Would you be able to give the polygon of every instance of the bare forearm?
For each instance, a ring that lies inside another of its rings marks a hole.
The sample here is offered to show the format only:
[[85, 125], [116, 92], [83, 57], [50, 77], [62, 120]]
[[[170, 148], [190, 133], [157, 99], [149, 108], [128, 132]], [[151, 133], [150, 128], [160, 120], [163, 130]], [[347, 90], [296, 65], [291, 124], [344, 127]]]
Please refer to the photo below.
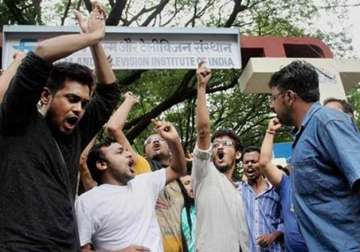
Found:
[[128, 115], [135, 103], [129, 100], [125, 99], [124, 101], [118, 108], [111, 117], [108, 122], [107, 125], [108, 130], [112, 131], [117, 130], [123, 130], [125, 123], [128, 117]]
[[270, 162], [272, 158], [273, 144], [274, 139], [274, 135], [267, 132], [266, 133], [263, 140], [261, 148], [260, 164], [262, 164], [264, 165]]
[[210, 144], [210, 133], [209, 118], [209, 114], [206, 102], [206, 87], [198, 87], [197, 96], [196, 116], [197, 136], [197, 143], [199, 148], [203, 150], [205, 150], [209, 148]]
[[267, 132], [265, 135], [261, 148], [261, 153], [259, 163], [260, 168], [265, 177], [275, 186], [278, 186], [280, 183], [283, 175], [281, 171], [274, 165], [273, 165], [271, 161], [272, 159], [272, 155], [274, 136], [273, 134]]
[[87, 191], [98, 185], [97, 184], [96, 181], [94, 181], [91, 175], [87, 165], [86, 166], [86, 163], [80, 165], [80, 178], [83, 186], [85, 190], [86, 191]]
[[105, 52], [101, 43], [97, 43], [97, 44], [92, 46], [91, 49], [92, 55], [94, 60], [96, 76], [99, 83], [106, 84], [111, 84], [115, 82], [116, 78], [111, 66], [110, 62], [107, 59]]
[[53, 62], [57, 60], [65, 57], [75, 52], [88, 46], [91, 46], [97, 44], [101, 38], [91, 33], [87, 34], [83, 33], [84, 34], [79, 34], [65, 35], [56, 37], [42, 41], [38, 45], [35, 51], [37, 55], [46, 61]]
[[180, 139], [179, 140], [173, 143], [168, 142], [169, 147], [172, 154], [171, 159], [171, 165], [172, 170], [181, 175], [184, 175], [186, 172], [186, 164], [185, 155], [181, 144]]

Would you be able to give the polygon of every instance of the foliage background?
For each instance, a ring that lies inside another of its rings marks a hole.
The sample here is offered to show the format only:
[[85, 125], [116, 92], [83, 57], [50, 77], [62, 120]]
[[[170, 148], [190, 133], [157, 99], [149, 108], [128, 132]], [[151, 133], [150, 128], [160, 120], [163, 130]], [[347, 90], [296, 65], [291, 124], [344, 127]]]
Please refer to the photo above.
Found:
[[[334, 20], [340, 20], [345, 17], [347, 8], [358, 6], [358, 4], [349, 5], [347, 0], [206, 0], [150, 0], [146, 1], [132, 0], [103, 0], [102, 2], [108, 11], [107, 25], [123, 26], [174, 27], [238, 27], [243, 35], [266, 36], [308, 36], [320, 38], [331, 47], [337, 57], [348, 57], [352, 52], [351, 40], [344, 29], [337, 33], [327, 34], [315, 28], [314, 19], [322, 11], [334, 16]], [[194, 118], [196, 89], [193, 70], [165, 70], [149, 71], [118, 71], [117, 75], [123, 91], [130, 90], [141, 97], [141, 102], [132, 112], [126, 127], [126, 132], [128, 137], [138, 151], [142, 153], [144, 140], [151, 132], [150, 119], [156, 117], [174, 122], [179, 130], [185, 149], [192, 150], [195, 139]], [[245, 94], [241, 92], [237, 81], [242, 71], [226, 70], [213, 71], [213, 75], [208, 92], [208, 102], [213, 130], [221, 128], [233, 128], [240, 137], [245, 145], [260, 145], [270, 115], [269, 106], [269, 96], [265, 94]], [[2, 0], [0, 4], [0, 24], [74, 25], [73, 10], [78, 9], [85, 13], [89, 11], [91, 5], [89, 0], [28, 0], [24, 1], [16, 0]], [[354, 106], [356, 111], [360, 112], [360, 96], [359, 87], [348, 93], [349, 100]], [[291, 141], [285, 130], [277, 136], [277, 141]], [[358, 112], [355, 117], [360, 126], [360, 120]]]

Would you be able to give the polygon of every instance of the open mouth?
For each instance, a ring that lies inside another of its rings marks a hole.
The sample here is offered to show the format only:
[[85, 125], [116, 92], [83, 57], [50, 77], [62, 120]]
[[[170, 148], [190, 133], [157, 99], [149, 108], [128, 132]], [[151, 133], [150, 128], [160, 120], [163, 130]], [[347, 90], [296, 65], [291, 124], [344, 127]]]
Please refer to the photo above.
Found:
[[153, 148], [154, 151], [158, 151], [162, 148], [159, 148], [162, 146], [158, 145], [154, 145]]
[[135, 173], [134, 164], [135, 166], [135, 162], [132, 158], [131, 160], [129, 160], [128, 164], [130, 172], [133, 173]]
[[76, 125], [78, 121], [78, 117], [74, 116], [67, 118], [66, 121], [67, 124], [73, 127], [76, 126]]
[[223, 160], [224, 156], [224, 153], [222, 152], [218, 152], [218, 154], [217, 155], [219, 160]]
[[248, 177], [254, 177], [255, 175], [255, 169], [252, 167], [250, 167], [246, 169], [246, 173]]

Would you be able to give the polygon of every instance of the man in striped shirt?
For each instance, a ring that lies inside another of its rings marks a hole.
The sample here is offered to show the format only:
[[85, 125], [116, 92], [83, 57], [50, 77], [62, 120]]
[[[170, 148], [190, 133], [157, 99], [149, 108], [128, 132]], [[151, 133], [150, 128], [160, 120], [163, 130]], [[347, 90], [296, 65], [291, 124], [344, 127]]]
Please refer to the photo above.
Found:
[[281, 251], [280, 241], [283, 239], [283, 222], [280, 216], [281, 208], [279, 196], [272, 185], [262, 176], [257, 164], [260, 157], [260, 149], [256, 147], [248, 147], [244, 149], [242, 159], [244, 171], [247, 181], [245, 182], [241, 182], [238, 188], [241, 193], [246, 210], [245, 214], [248, 227], [250, 244], [250, 251], [263, 252], [274, 252]]

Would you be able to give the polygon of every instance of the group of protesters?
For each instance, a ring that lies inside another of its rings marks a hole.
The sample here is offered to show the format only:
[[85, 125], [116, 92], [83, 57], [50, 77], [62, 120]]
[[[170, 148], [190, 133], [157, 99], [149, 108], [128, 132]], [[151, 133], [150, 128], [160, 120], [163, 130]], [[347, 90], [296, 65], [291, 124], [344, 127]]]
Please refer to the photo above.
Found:
[[[332, 98], [320, 104], [319, 79], [315, 68], [307, 62], [295, 61], [273, 74], [269, 83], [271, 94], [270, 108], [276, 115], [268, 124], [261, 146], [243, 146], [239, 137], [230, 129], [220, 129], [211, 133], [206, 91], [212, 74], [206, 62], [200, 63], [196, 72], [197, 84], [196, 109], [196, 144], [191, 154], [185, 152], [175, 126], [170, 122], [153, 120], [154, 132], [144, 143], [144, 155], [137, 153], [127, 139], [123, 130], [130, 111], [140, 101], [137, 96], [129, 92], [123, 95], [124, 101], [116, 108], [120, 95], [117, 81], [101, 42], [105, 35], [105, 10], [96, 3], [88, 19], [76, 13], [82, 33], [55, 37], [39, 42], [35, 50], [26, 54], [17, 53], [10, 67], [0, 76], [0, 251], [95, 251], [210, 252], [285, 251], [292, 252], [315, 251], [360, 251], [360, 134], [354, 122], [354, 111], [346, 101]], [[273, 164], [273, 145], [276, 134], [283, 125], [293, 127], [292, 153], [286, 167]], [[54, 62], [86, 47], [90, 47], [95, 66], [95, 74], [86, 66], [68, 62]], [[234, 171], [240, 163], [244, 173], [242, 181], [234, 181]], [[100, 140], [95, 137], [103, 130], [105, 134]]]

